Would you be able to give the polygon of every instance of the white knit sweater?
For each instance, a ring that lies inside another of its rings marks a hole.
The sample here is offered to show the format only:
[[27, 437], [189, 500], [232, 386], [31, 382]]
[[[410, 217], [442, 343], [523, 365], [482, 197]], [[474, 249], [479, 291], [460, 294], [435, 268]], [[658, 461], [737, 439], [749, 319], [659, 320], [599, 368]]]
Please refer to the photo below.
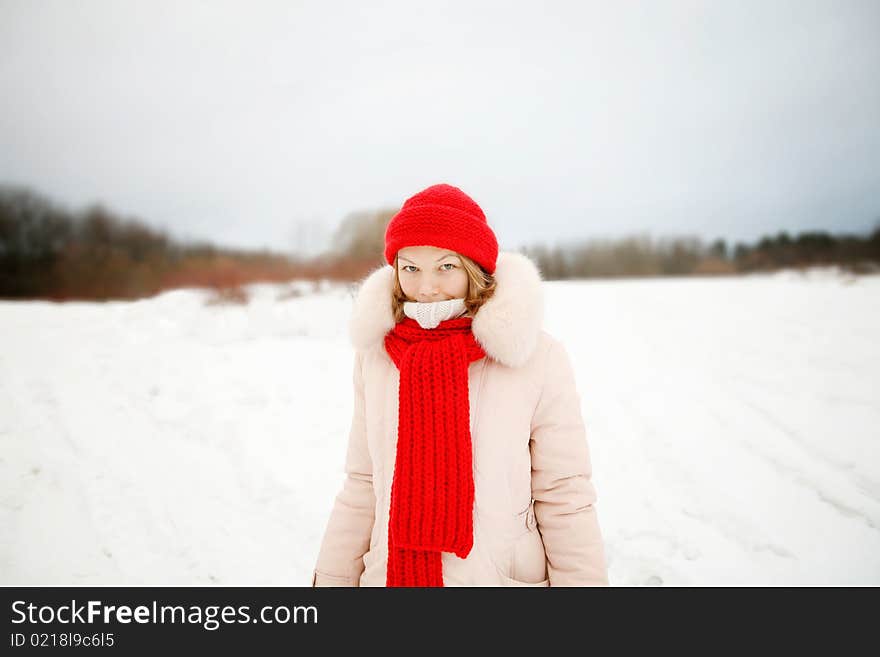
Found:
[[416, 320], [422, 328], [432, 329], [437, 327], [440, 322], [467, 314], [467, 309], [464, 304], [464, 298], [455, 298], [436, 302], [404, 302], [403, 308], [406, 315]]

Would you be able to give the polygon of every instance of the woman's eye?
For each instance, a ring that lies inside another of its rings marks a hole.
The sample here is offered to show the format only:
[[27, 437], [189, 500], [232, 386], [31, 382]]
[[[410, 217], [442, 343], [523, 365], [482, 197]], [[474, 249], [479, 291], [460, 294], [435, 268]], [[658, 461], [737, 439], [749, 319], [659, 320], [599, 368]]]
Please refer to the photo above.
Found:
[[[456, 265], [453, 263], [445, 263], [440, 266], [441, 270], [446, 271], [450, 271], [456, 268]], [[412, 265], [404, 265], [406, 266], [401, 266], [401, 270], [410, 273], [412, 273], [418, 268]], [[448, 269], [444, 269], [444, 267], [448, 267]]]

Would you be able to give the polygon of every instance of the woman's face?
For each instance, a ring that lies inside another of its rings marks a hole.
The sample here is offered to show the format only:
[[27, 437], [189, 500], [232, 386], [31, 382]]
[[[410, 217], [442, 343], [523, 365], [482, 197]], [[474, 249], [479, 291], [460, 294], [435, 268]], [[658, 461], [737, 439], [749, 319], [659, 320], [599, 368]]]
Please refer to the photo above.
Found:
[[449, 249], [443, 249], [430, 246], [414, 246], [400, 249], [397, 255], [397, 274], [403, 291], [409, 301], [430, 302], [466, 297], [468, 289], [468, 276], [457, 254]]

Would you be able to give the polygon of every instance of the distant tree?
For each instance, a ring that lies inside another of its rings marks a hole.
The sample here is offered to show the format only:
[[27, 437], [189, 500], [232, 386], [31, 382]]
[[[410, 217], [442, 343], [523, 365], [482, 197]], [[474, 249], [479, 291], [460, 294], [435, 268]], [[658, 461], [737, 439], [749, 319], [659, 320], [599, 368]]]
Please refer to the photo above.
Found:
[[794, 242], [800, 261], [805, 261], [810, 263], [817, 262], [827, 262], [831, 261], [835, 250], [836, 242], [835, 238], [823, 231], [811, 232], [800, 233]]
[[717, 258], [726, 259], [727, 257], [727, 245], [725, 239], [720, 238], [712, 242], [709, 248], [709, 255], [713, 256]]
[[384, 249], [384, 239], [385, 231], [390, 220], [399, 210], [386, 208], [372, 211], [355, 211], [346, 216], [332, 236], [331, 245], [331, 250], [334, 255], [359, 260], [373, 260], [382, 261]]
[[529, 246], [523, 246], [518, 250], [533, 261], [538, 268], [544, 280], [551, 280], [555, 273], [552, 262], [551, 255], [548, 248], [545, 244], [537, 244]]
[[868, 253], [873, 257], [880, 261], [880, 221], [879, 219], [867, 241]]
[[701, 258], [702, 246], [701, 241], [695, 237], [679, 237], [661, 241], [661, 273], [665, 274], [676, 275], [686, 274], [692, 272]]
[[0, 296], [11, 297], [27, 297], [39, 294], [50, 286], [50, 268], [69, 241], [74, 229], [72, 218], [44, 196], [22, 187], [12, 186], [0, 186]]
[[103, 205], [95, 204], [86, 209], [78, 222], [77, 239], [80, 243], [94, 248], [107, 247], [113, 243], [119, 231], [119, 220], [106, 209]]
[[0, 186], [0, 254], [10, 254], [23, 260], [40, 259], [58, 253], [72, 233], [72, 220], [68, 213], [59, 208], [43, 196], [24, 188], [9, 186]]
[[565, 248], [560, 245], [556, 245], [551, 251], [549, 255], [552, 264], [551, 267], [554, 273], [554, 278], [559, 279], [566, 279], [571, 277], [572, 272], [572, 268], [568, 258], [568, 254]]
[[[602, 264], [603, 274], [613, 276], [636, 276], [657, 274], [658, 258], [651, 237], [646, 234], [622, 238], [616, 242], [606, 243], [599, 242], [594, 245], [592, 258], [597, 262]], [[604, 250], [608, 255], [601, 255]]]

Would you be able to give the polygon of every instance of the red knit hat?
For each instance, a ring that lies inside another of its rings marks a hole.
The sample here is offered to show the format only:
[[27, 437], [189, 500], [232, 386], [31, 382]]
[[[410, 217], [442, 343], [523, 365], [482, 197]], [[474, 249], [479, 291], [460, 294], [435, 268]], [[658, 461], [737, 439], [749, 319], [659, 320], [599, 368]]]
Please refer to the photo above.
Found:
[[436, 184], [425, 189], [406, 200], [400, 211], [390, 220], [385, 233], [385, 260], [393, 266], [395, 256], [400, 249], [410, 246], [431, 246], [450, 249], [475, 261], [489, 274], [494, 274], [498, 252], [497, 239], [479, 205], [459, 188], [446, 184]]

